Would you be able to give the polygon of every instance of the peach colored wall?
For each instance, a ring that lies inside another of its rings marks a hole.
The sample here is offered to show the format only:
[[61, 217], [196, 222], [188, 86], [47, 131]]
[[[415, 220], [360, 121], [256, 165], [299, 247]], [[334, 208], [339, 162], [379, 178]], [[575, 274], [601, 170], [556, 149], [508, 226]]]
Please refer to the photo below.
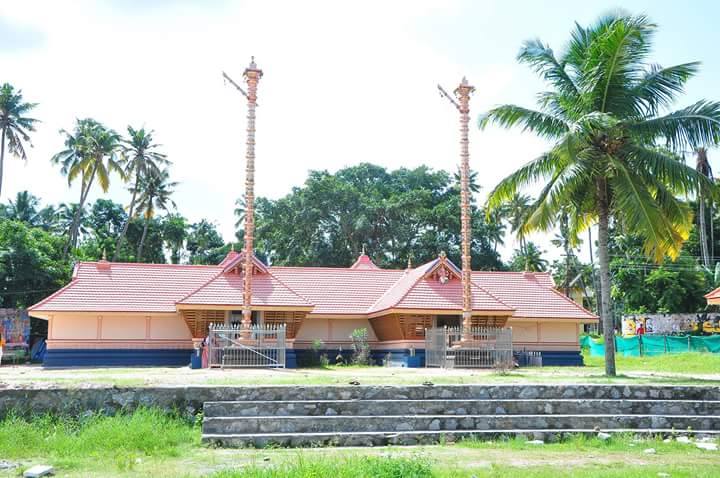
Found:
[[518, 342], [537, 342], [538, 336], [537, 322], [524, 323], [511, 322], [507, 324], [512, 327], [512, 331], [513, 341]]
[[192, 337], [189, 330], [181, 316], [175, 316], [159, 317], [153, 316], [151, 319], [151, 339], [186, 339], [190, 340]]
[[87, 316], [83, 317], [63, 316], [55, 315], [52, 320], [52, 334], [54, 339], [97, 339], [97, 329], [98, 321], [97, 316]]
[[295, 340], [300, 341], [311, 341], [317, 339], [324, 341], [329, 341], [338, 342], [345, 341], [350, 342], [350, 336], [353, 330], [360, 328], [364, 328], [368, 329], [369, 340], [374, 341], [378, 340], [375, 333], [367, 319], [335, 319], [313, 318], [306, 318], [298, 332]]
[[579, 338], [577, 332], [577, 327], [575, 323], [559, 322], [541, 322], [540, 326], [541, 342], [572, 342], [577, 343]]
[[81, 314], [57, 313], [50, 316], [49, 329], [48, 348], [192, 348], [191, 336], [187, 326], [179, 314], [116, 313], [85, 313]]
[[101, 339], [145, 339], [146, 335], [147, 321], [146, 316], [103, 316], [102, 322]]

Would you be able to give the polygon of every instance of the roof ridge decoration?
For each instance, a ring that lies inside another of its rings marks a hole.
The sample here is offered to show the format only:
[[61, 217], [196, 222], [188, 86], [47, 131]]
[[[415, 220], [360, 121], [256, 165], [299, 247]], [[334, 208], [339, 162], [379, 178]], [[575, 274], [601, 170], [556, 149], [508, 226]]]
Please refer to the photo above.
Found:
[[350, 267], [350, 269], [380, 269], [372, 260], [366, 253], [365, 246], [363, 244], [361, 253], [357, 259]]
[[[229, 272], [235, 269], [239, 273], [242, 268], [245, 256], [245, 251], [241, 251], [240, 253], [234, 253], [237, 254], [224, 264], [225, 260], [221, 261], [222, 268], [223, 266], [222, 272]], [[268, 267], [253, 254], [252, 256], [253, 272], [254, 274], [257, 270], [262, 273], [269, 273]]]
[[445, 251], [441, 251], [435, 264], [429, 268], [423, 276], [427, 278], [432, 277], [444, 284], [448, 282], [452, 276], [460, 280], [462, 277], [460, 269], [447, 258]]

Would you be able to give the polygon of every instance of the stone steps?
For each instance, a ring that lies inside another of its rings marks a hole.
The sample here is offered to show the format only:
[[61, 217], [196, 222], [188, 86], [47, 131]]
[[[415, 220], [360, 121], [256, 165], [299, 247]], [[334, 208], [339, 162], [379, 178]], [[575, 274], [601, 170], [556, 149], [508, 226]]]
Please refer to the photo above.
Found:
[[325, 416], [340, 415], [344, 416], [399, 415], [503, 415], [520, 414], [524, 415], [561, 413], [578, 415], [589, 414], [660, 414], [667, 413], [675, 415], [720, 415], [720, 401], [670, 400], [621, 400], [603, 399], [596, 400], [560, 399], [549, 400], [541, 399], [489, 399], [481, 400], [459, 399], [441, 399], [409, 400], [392, 399], [386, 400], [283, 400], [206, 402], [204, 406], [204, 417], [290, 416]]
[[265, 446], [271, 444], [290, 446], [336, 445], [341, 446], [397, 444], [406, 445], [436, 443], [440, 441], [515, 435], [557, 438], [569, 433], [617, 432], [650, 433], [682, 433], [690, 430], [698, 434], [720, 434], [720, 387], [677, 387], [585, 385], [550, 386], [540, 385], [510, 386], [473, 386], [346, 387], [263, 387], [259, 389], [245, 389], [236, 397], [227, 393], [220, 399], [204, 402], [203, 441], [228, 446]]
[[604, 430], [619, 428], [660, 428], [682, 430], [690, 428], [694, 430], [720, 430], [720, 416], [666, 415], [593, 415], [544, 414], [540, 415], [401, 415], [373, 416], [286, 416], [248, 417], [208, 417], [203, 422], [203, 434], [240, 434], [354, 432], [371, 432], [379, 430], [386, 432], [401, 432], [417, 430], [426, 430], [433, 431], [515, 429], [588, 429], [598, 428]]
[[[441, 443], [450, 443], [465, 439], [487, 440], [508, 437], [520, 436], [530, 439], [541, 439], [550, 442], [569, 436], [580, 435], [595, 436], [598, 432], [593, 429], [521, 429], [440, 431], [378, 432], [346, 432], [291, 434], [276, 433], [272, 434], [203, 434], [203, 442], [230, 447], [246, 447], [251, 446], [260, 448], [270, 446], [305, 447], [328, 446], [346, 446], [429, 445]], [[667, 435], [678, 433], [678, 430], [650, 428], [644, 429], [633, 428], [631, 429], [620, 429], [606, 430], [607, 433], [631, 433], [635, 435]], [[720, 430], [709, 430], [695, 435], [720, 437]]]

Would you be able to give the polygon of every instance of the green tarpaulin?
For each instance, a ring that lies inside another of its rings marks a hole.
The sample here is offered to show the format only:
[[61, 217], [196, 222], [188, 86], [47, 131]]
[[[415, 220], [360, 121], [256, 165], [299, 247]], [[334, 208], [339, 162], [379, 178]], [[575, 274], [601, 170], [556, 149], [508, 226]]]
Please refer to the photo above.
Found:
[[[720, 353], [720, 335], [708, 336], [673, 336], [651, 335], [628, 337], [615, 337], [616, 352], [624, 356], [650, 356], [668, 353], [701, 352]], [[591, 356], [604, 356], [604, 344], [596, 342], [589, 336], [581, 336], [580, 341], [581, 348], [589, 348]]]

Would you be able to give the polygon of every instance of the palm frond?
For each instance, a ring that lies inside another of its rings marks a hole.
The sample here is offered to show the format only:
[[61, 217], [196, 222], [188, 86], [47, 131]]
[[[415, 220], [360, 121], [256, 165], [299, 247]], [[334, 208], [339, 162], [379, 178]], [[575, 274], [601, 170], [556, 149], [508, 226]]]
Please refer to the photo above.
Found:
[[645, 117], [656, 115], [660, 109], [670, 106], [678, 94], [683, 92], [686, 82], [699, 71], [700, 62], [691, 62], [664, 68], [658, 65], [652, 65], [642, 78], [631, 88], [629, 93], [635, 104], [636, 113]]
[[522, 126], [522, 131], [531, 131], [543, 137], [551, 139], [558, 139], [568, 132], [570, 128], [562, 119], [543, 112], [536, 111], [514, 105], [503, 105], [492, 109], [479, 117], [478, 122], [478, 126], [483, 130], [490, 122], [505, 128], [516, 126]]
[[643, 138], [649, 143], [661, 141], [674, 151], [682, 151], [720, 142], [720, 102], [701, 100], [692, 105], [663, 116], [636, 122], [632, 122], [626, 126], [633, 133]]
[[528, 64], [539, 74], [565, 95], [574, 98], [579, 98], [578, 90], [572, 79], [568, 74], [564, 66], [556, 58], [552, 49], [547, 45], [542, 43], [539, 39], [531, 40], [525, 42], [517, 56], [519, 62]]

